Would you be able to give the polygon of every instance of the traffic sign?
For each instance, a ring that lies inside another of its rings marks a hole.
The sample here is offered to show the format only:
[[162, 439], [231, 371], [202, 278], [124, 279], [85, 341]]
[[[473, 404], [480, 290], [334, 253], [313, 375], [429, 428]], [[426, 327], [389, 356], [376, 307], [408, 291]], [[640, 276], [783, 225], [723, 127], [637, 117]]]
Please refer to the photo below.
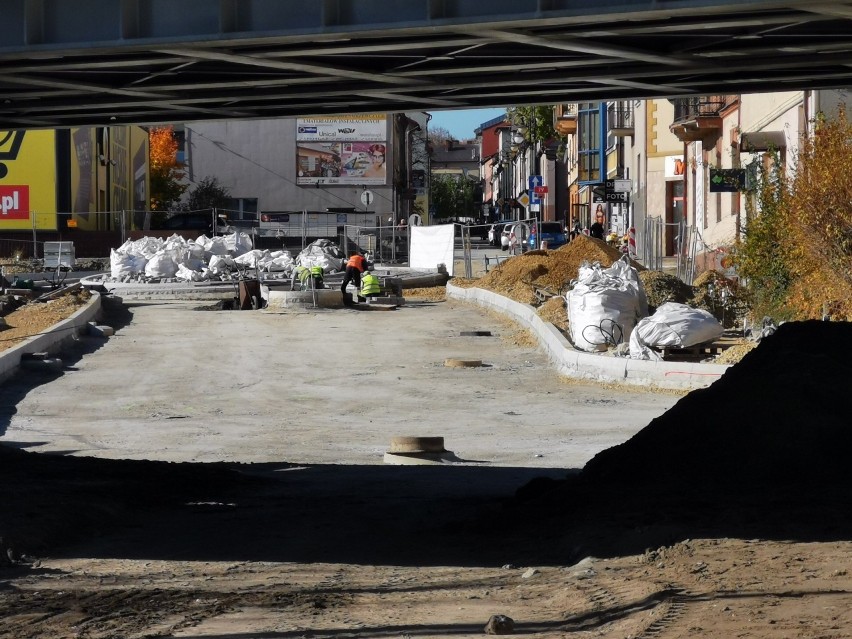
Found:
[[534, 187], [533, 191], [536, 196], [540, 196], [544, 195], [548, 193], [548, 187], [546, 186], [537, 186], [535, 187]]
[[517, 199], [518, 203], [525, 207], [529, 206], [531, 202], [531, 199], [528, 194], [524, 193], [522, 193]]
[[361, 194], [360, 198], [363, 205], [367, 208], [374, 200], [374, 194], [369, 190], [364, 190]]
[[540, 175], [530, 175], [528, 178], [528, 186], [530, 201], [531, 204], [536, 204], [540, 203], [541, 199], [535, 191], [536, 188], [543, 186], [543, 177]]

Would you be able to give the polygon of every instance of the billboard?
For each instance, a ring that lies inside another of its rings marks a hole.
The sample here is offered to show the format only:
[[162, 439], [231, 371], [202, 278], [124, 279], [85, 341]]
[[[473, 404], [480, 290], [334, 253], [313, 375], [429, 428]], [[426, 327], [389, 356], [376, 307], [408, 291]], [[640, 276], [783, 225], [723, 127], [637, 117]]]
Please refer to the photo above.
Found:
[[383, 185], [387, 183], [387, 120], [385, 114], [366, 114], [368, 115], [296, 118], [297, 171], [296, 184], [303, 185]]
[[72, 210], [79, 228], [97, 228], [90, 225], [90, 213], [97, 210], [96, 205], [97, 170], [95, 129], [90, 127], [71, 129], [71, 156], [70, 160], [71, 184], [71, 200]]
[[0, 130], [0, 230], [33, 229], [55, 230], [57, 226], [56, 211], [56, 153], [55, 132], [48, 130], [25, 131], [21, 130]]

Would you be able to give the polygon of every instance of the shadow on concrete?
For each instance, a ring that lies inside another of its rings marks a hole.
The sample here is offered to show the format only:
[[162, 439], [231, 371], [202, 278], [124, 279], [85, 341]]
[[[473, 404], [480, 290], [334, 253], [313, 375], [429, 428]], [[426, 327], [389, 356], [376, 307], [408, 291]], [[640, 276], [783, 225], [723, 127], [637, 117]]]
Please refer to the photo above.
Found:
[[[60, 356], [63, 365], [61, 371], [50, 367], [38, 368], [30, 368], [20, 367], [15, 374], [0, 385], [0, 436], [5, 435], [12, 418], [17, 412], [17, 405], [33, 390], [60, 377], [64, 371], [76, 370], [76, 365], [87, 355], [95, 352], [105, 344], [105, 338], [84, 336], [64, 347]], [[117, 331], [129, 324], [133, 317], [132, 311], [119, 300], [103, 294], [101, 302], [100, 324], [111, 326]]]
[[445, 465], [428, 466], [249, 464], [203, 464], [95, 459], [37, 454], [0, 446], [0, 535], [32, 555], [213, 561], [327, 562], [372, 565], [435, 566], [569, 565], [587, 556], [631, 555], [691, 538], [730, 538], [817, 541], [848, 540], [852, 534], [852, 469], [848, 462], [850, 436], [845, 406], [829, 400], [836, 394], [829, 380], [849, 380], [848, 345], [852, 328], [817, 325], [786, 325], [708, 389], [690, 394], [626, 443], [601, 452], [581, 470]]

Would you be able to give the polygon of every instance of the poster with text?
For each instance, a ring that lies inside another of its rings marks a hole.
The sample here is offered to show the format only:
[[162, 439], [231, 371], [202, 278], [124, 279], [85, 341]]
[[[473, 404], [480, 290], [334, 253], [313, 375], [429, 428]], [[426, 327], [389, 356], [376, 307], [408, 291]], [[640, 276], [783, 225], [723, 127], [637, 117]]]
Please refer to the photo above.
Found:
[[302, 185], [382, 185], [387, 183], [387, 121], [384, 115], [370, 115], [300, 118], [296, 120], [297, 170], [296, 183]]

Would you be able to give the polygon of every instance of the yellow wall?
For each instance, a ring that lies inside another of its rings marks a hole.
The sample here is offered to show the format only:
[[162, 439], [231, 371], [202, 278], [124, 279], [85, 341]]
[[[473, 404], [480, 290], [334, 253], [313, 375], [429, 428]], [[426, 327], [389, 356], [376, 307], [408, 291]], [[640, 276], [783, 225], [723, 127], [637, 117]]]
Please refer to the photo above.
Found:
[[0, 214], [0, 230], [36, 228], [46, 230], [57, 230], [56, 208], [56, 167], [55, 132], [47, 130], [27, 131], [5, 131], [0, 131]]

